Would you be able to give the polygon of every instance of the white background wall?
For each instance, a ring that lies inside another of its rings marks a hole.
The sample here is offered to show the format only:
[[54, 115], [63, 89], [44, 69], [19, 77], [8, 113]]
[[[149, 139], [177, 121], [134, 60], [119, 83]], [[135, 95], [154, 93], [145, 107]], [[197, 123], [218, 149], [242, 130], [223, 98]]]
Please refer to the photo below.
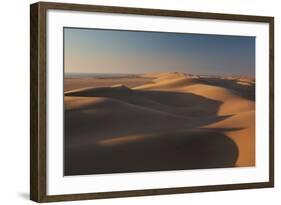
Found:
[[[0, 204], [12, 204], [19, 205], [30, 204], [34, 203], [28, 200], [29, 196], [29, 4], [36, 1], [16, 0], [7, 0], [1, 2], [0, 13], [1, 16], [0, 21], [1, 25], [0, 36], [0, 138]], [[110, 199], [91, 201], [67, 202], [70, 204], [95, 204], [99, 205], [120, 204], [164, 204], [225, 204], [278, 204], [281, 196], [281, 180], [279, 175], [281, 166], [280, 160], [281, 152], [280, 141], [281, 130], [279, 126], [281, 113], [280, 106], [276, 106], [281, 103], [281, 92], [278, 92], [281, 86], [280, 73], [280, 55], [281, 15], [279, 1], [275, 0], [180, 0], [92, 0], [71, 1], [60, 0], [62, 2], [68, 2], [123, 6], [196, 11], [230, 13], [257, 15], [264, 15], [275, 16], [275, 77], [276, 81], [275, 88], [275, 106], [276, 104], [275, 114], [276, 130], [275, 128], [276, 183], [276, 187], [272, 189], [247, 190], [203, 193], [170, 195], [171, 196], [136, 197], [132, 198]]]

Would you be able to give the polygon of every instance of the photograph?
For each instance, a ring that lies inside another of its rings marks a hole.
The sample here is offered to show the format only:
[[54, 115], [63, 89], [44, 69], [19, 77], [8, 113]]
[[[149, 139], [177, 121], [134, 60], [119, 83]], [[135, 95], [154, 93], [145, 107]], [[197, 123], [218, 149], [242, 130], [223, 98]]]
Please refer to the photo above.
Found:
[[274, 187], [274, 22], [274, 17], [247, 14], [163, 9], [49, 2], [38, 2], [30, 5], [30, 108], [30, 199], [37, 202], [50, 202], [177, 194], [202, 192], [270, 188]]
[[161, 171], [226, 168], [254, 167], [256, 163], [255, 156], [255, 44], [256, 36], [243, 36], [189, 33], [162, 32], [131, 30], [121, 30], [73, 27], [63, 27], [63, 62], [64, 133], [63, 146], [64, 176]]

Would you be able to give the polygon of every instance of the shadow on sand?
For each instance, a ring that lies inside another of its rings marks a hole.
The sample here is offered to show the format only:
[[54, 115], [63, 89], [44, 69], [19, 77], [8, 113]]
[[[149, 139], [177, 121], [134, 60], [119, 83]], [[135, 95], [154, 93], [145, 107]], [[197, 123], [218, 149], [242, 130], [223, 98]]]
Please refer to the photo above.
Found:
[[[95, 88], [65, 93], [65, 96], [90, 97], [105, 97], [112, 100], [115, 103], [106, 103], [92, 104], [72, 110], [65, 110], [64, 167], [64, 175], [78, 175], [154, 171], [177, 170], [212, 168], [233, 167], [238, 157], [239, 153], [237, 146], [231, 139], [223, 134], [221, 130], [201, 129], [202, 126], [225, 119], [230, 116], [216, 116], [222, 102], [208, 99], [197, 95], [186, 93], [167, 92], [155, 91], [135, 91], [122, 86], [117, 88]], [[132, 136], [132, 140], [127, 139], [123, 140], [122, 136]], [[122, 138], [117, 143], [113, 140], [117, 138]], [[114, 143], [99, 143], [106, 140]], [[133, 138], [133, 136], [142, 136], [144, 137]]]

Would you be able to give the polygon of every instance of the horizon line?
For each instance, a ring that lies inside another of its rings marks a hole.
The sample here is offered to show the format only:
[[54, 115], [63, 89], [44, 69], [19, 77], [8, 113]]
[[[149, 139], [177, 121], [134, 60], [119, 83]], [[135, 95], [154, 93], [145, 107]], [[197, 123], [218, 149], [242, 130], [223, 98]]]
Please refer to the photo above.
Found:
[[255, 78], [255, 75], [247, 75], [229, 74], [200, 74], [188, 73], [180, 71], [159, 71], [161, 72], [154, 71], [150, 71], [152, 72], [148, 72], [132, 73], [121, 73], [123, 72], [118, 73], [114, 72], [110, 73], [106, 72], [102, 73], [103, 72], [64, 72], [64, 75], [68, 75], [70, 74], [77, 75], [81, 74], [85, 75], [89, 74], [90, 75], [100, 75], [104, 74], [104, 75], [108, 74], [115, 75], [138, 75], [150, 73], [176, 73], [189, 75], [200, 76], [216, 76], [220, 77], [223, 76], [240, 77], [251, 77]]

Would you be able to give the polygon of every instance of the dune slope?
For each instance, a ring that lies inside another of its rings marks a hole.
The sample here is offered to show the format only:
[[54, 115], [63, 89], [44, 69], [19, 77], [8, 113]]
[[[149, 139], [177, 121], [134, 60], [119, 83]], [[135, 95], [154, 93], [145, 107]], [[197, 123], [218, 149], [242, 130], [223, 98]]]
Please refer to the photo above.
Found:
[[[212, 79], [211, 83], [200, 77], [176, 72], [168, 73], [144, 74], [139, 77], [146, 80], [141, 84], [138, 80], [138, 85], [130, 88], [124, 85], [120, 78], [119, 83], [104, 87], [100, 86], [92, 86], [66, 91], [65, 96], [65, 175], [110, 173], [167, 170], [210, 168], [241, 166], [253, 166], [255, 162], [255, 132], [254, 116], [255, 104], [251, 98], [244, 97], [241, 88], [229, 87], [223, 87], [220, 82], [217, 86]], [[238, 84], [244, 80], [236, 79], [238, 86], [250, 86]], [[247, 81], [248, 84], [254, 81]]]

